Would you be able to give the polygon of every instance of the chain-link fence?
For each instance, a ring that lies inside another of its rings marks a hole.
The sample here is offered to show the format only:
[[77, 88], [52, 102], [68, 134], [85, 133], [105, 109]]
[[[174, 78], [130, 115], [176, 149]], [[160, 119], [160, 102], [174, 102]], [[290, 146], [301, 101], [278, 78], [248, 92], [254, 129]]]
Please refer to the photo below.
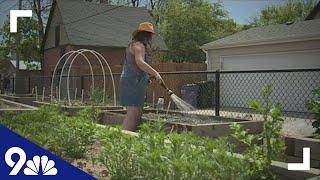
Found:
[[[315, 98], [312, 91], [320, 86], [320, 69], [301, 69], [297, 70], [239, 71], [203, 71], [169, 72], [161, 73], [164, 80], [168, 87], [180, 98], [196, 108], [192, 113], [237, 118], [247, 118], [258, 119], [262, 116], [248, 107], [247, 103], [248, 99], [255, 99], [262, 103], [261, 89], [272, 84], [273, 92], [270, 98], [272, 103], [280, 102], [282, 105], [282, 110], [286, 117], [309, 119], [312, 118], [312, 114], [308, 113], [304, 103], [309, 99]], [[36, 76], [27, 77], [12, 79], [12, 81], [9, 92], [14, 92], [19, 94], [28, 93], [35, 93], [36, 88], [39, 95], [43, 92], [47, 95], [57, 96], [58, 78], [55, 78], [53, 92], [50, 92], [51, 84], [51, 77]], [[94, 85], [96, 89], [103, 89], [103, 85], [104, 79], [102, 75], [94, 75], [94, 77], [90, 75], [82, 75], [80, 76], [70, 76], [69, 83], [69, 89], [72, 98], [76, 99], [80, 97], [82, 89], [86, 95], [92, 90], [93, 80], [94, 79]], [[149, 84], [146, 99], [146, 106], [156, 108], [159, 97], [164, 97], [165, 101], [165, 109], [171, 109], [180, 111], [170, 99], [163, 88], [158, 84], [153, 82]], [[112, 79], [110, 74], [105, 75], [107, 95], [112, 98], [114, 94]], [[119, 89], [120, 73], [113, 74], [117, 101], [119, 100]], [[67, 80], [66, 76], [62, 76], [61, 87], [61, 94], [62, 98], [66, 98], [67, 86]]]

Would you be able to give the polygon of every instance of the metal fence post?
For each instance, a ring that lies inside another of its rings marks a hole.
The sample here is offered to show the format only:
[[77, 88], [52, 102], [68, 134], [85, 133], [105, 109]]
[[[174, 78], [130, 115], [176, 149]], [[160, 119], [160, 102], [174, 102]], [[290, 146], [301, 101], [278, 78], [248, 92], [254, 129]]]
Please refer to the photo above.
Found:
[[215, 116], [220, 116], [220, 72], [218, 69], [215, 74], [215, 78], [216, 76], [215, 81]]

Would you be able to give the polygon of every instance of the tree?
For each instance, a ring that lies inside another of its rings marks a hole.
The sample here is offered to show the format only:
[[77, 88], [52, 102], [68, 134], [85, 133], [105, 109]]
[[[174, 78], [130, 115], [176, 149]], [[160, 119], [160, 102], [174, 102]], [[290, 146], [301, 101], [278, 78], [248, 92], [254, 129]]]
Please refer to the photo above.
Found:
[[316, 0], [310, 0], [306, 1], [302, 0], [287, 0], [287, 1], [284, 5], [280, 6], [269, 6], [261, 10], [261, 12], [260, 16], [256, 17], [253, 18], [253, 19], [246, 28], [276, 24], [282, 24], [290, 22], [303, 21], [311, 11], [315, 5], [318, 1]]
[[[26, 61], [34, 61], [40, 59], [40, 49], [38, 29], [38, 23], [35, 19], [31, 18], [18, 18], [18, 27], [17, 31], [20, 33], [11, 33], [10, 28], [9, 19], [5, 21], [3, 26], [0, 31], [3, 37], [3, 39], [0, 44], [0, 60], [7, 59], [10, 54], [13, 56], [20, 56], [15, 58]], [[17, 46], [17, 42], [20, 44]]]
[[169, 51], [165, 59], [176, 62], [205, 62], [205, 55], [199, 47], [204, 44], [216, 39], [220, 38], [226, 35], [237, 31], [237, 26], [235, 22], [226, 18], [227, 14], [223, 9], [220, 3], [210, 3], [206, 0], [170, 0], [163, 3], [161, 7], [157, 7], [154, 14], [158, 19], [159, 27], [167, 45], [169, 49]]
[[52, 2], [56, 0], [27, 0], [25, 1], [28, 2], [23, 5], [27, 8], [31, 8], [36, 15], [36, 17], [34, 20], [38, 23], [34, 24], [34, 23], [31, 24], [35, 26], [30, 29], [36, 29], [39, 37], [38, 40], [37, 44], [38, 44], [40, 48], [39, 51], [39, 61], [42, 63], [44, 59], [44, 44], [45, 26], [45, 19], [47, 19], [49, 15], [50, 8], [52, 7]]

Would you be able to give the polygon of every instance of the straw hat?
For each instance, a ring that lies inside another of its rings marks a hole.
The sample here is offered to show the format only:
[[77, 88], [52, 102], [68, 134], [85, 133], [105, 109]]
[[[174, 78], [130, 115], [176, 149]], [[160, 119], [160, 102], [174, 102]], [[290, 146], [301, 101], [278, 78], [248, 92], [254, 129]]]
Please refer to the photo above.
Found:
[[153, 24], [149, 22], [142, 22], [144, 23], [140, 23], [139, 26], [132, 34], [134, 36], [139, 32], [143, 31], [150, 32], [154, 34], [155, 33], [154, 31]]

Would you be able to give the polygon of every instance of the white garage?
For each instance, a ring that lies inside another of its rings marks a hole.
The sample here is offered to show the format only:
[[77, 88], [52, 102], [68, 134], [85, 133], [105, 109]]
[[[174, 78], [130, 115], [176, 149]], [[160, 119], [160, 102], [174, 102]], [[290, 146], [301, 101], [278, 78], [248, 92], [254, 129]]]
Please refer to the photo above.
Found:
[[236, 70], [272, 70], [281, 69], [314, 68], [320, 68], [320, 50], [305, 50], [303, 51], [290, 51], [286, 52], [264, 53], [258, 54], [236, 55], [231, 55], [221, 56], [220, 59], [221, 67], [220, 65], [221, 70], [225, 70], [229, 71]]
[[320, 19], [316, 19], [290, 24], [282, 24], [263, 27], [253, 28], [246, 30], [204, 45], [201, 48], [206, 52], [207, 56], [208, 70], [251, 70], [290, 69], [313, 68], [320, 68]]
[[[221, 73], [220, 78], [220, 102], [222, 107], [247, 107], [246, 103], [249, 98], [261, 99], [260, 92], [260, 88], [272, 83], [274, 91], [272, 99], [276, 102], [282, 101], [284, 111], [306, 112], [305, 101], [312, 97], [312, 90], [320, 86], [320, 19], [316, 19], [289, 24], [274, 25], [249, 29], [204, 45], [200, 48], [206, 53], [207, 57], [208, 70], [211, 71], [219, 70], [226, 73]], [[260, 70], [268, 71], [273, 70], [269, 72], [256, 72]], [[238, 72], [241, 71], [255, 71], [254, 73], [246, 72]], [[281, 70], [285, 72], [274, 72], [274, 70]]]

